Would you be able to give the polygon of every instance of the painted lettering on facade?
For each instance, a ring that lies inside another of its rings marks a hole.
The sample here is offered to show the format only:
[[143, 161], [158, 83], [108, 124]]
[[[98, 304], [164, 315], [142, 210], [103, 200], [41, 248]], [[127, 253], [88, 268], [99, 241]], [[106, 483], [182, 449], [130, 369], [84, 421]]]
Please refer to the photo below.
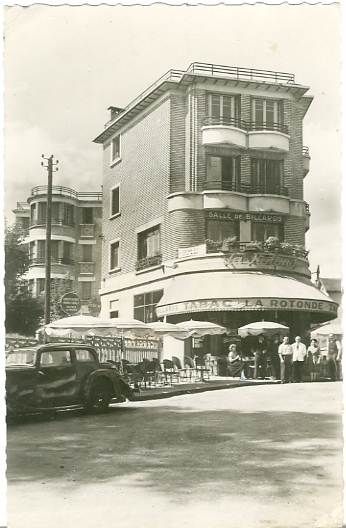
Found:
[[235, 212], [215, 210], [210, 210], [206, 212], [207, 219], [230, 220], [246, 221], [265, 222], [279, 223], [283, 222], [283, 215], [277, 215], [261, 213], [251, 213]]
[[186, 313], [206, 311], [228, 311], [251, 310], [293, 310], [311, 312], [337, 313], [338, 305], [332, 302], [303, 299], [271, 298], [243, 298], [239, 299], [213, 299], [197, 300], [177, 303], [170, 305], [156, 308], [158, 318], [167, 315], [171, 315], [175, 313]]
[[[247, 252], [245, 253], [235, 253], [225, 256], [225, 262], [226, 266], [234, 268], [241, 268], [254, 267], [272, 269], [279, 268], [283, 268], [291, 270], [295, 270], [302, 265], [296, 257], [286, 256], [278, 254], [273, 254], [255, 253]], [[303, 268], [306, 269], [306, 264]]]

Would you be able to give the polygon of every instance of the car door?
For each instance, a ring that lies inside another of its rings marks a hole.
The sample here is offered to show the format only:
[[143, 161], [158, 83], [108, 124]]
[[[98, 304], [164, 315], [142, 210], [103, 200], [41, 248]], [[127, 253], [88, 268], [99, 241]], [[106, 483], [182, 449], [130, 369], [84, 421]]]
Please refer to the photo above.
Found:
[[76, 404], [78, 400], [78, 387], [76, 371], [76, 367], [72, 360], [72, 354], [70, 349], [57, 348], [56, 349], [42, 350], [38, 358], [38, 380], [35, 394], [37, 407], [57, 407]]

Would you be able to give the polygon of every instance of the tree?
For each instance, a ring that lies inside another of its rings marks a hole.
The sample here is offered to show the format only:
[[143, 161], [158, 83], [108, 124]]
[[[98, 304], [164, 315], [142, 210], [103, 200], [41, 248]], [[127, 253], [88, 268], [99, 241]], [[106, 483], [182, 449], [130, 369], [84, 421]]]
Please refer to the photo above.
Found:
[[72, 292], [72, 281], [68, 272], [64, 279], [51, 279], [51, 293], [50, 314], [50, 318], [51, 322], [62, 318], [68, 316], [61, 308], [61, 299], [63, 295], [67, 293]]
[[25, 241], [25, 233], [19, 224], [16, 223], [11, 226], [5, 226], [5, 276], [4, 280], [5, 290], [5, 294], [6, 316], [5, 325], [7, 333], [17, 333], [23, 335], [33, 335], [38, 327], [44, 311], [44, 306], [40, 298], [34, 298], [30, 290], [28, 282], [24, 277], [29, 268], [29, 250], [28, 245]]
[[17, 223], [11, 226], [5, 226], [5, 277], [4, 282], [6, 295], [10, 295], [16, 287], [17, 281], [29, 270], [29, 252], [28, 245], [25, 241], [25, 233], [19, 224]]

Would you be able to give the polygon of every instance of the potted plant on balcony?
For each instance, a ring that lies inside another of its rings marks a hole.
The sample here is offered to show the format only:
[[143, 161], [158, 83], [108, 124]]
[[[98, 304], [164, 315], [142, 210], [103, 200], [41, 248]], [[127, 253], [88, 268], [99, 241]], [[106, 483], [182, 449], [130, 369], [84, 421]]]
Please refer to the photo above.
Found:
[[278, 238], [274, 237], [270, 237], [264, 242], [263, 246], [265, 251], [272, 251], [270, 252], [276, 251], [279, 249], [280, 245]]
[[222, 243], [220, 242], [209, 239], [207, 239], [205, 240], [207, 252], [210, 253], [219, 252], [221, 249]]
[[237, 243], [237, 237], [230, 237], [225, 239], [224, 239], [222, 243], [221, 250], [224, 252], [228, 252], [233, 250], [237, 248], [238, 244]]
[[244, 246], [244, 251], [256, 251], [260, 252], [263, 251], [263, 246], [261, 242], [253, 241], [246, 243], [245, 248]]
[[300, 257], [307, 258], [309, 251], [307, 251], [303, 245], [299, 245], [297, 244], [292, 247], [294, 248], [293, 251], [295, 256]]
[[293, 245], [287, 242], [281, 242], [280, 245], [280, 251], [285, 254], [292, 255], [293, 255], [294, 251], [294, 249]]

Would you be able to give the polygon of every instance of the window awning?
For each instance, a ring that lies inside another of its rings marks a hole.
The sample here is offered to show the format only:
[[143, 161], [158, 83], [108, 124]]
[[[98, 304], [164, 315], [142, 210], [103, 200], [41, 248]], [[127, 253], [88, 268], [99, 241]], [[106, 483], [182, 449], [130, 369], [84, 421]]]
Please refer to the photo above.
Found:
[[237, 273], [227, 271], [217, 272], [191, 273], [174, 277], [157, 306], [156, 311], [158, 317], [187, 313], [213, 311], [228, 311], [271, 310], [311, 312], [324, 314], [326, 320], [336, 318], [338, 304], [333, 301], [310, 283], [304, 283], [290, 277], [268, 275], [261, 273]]

